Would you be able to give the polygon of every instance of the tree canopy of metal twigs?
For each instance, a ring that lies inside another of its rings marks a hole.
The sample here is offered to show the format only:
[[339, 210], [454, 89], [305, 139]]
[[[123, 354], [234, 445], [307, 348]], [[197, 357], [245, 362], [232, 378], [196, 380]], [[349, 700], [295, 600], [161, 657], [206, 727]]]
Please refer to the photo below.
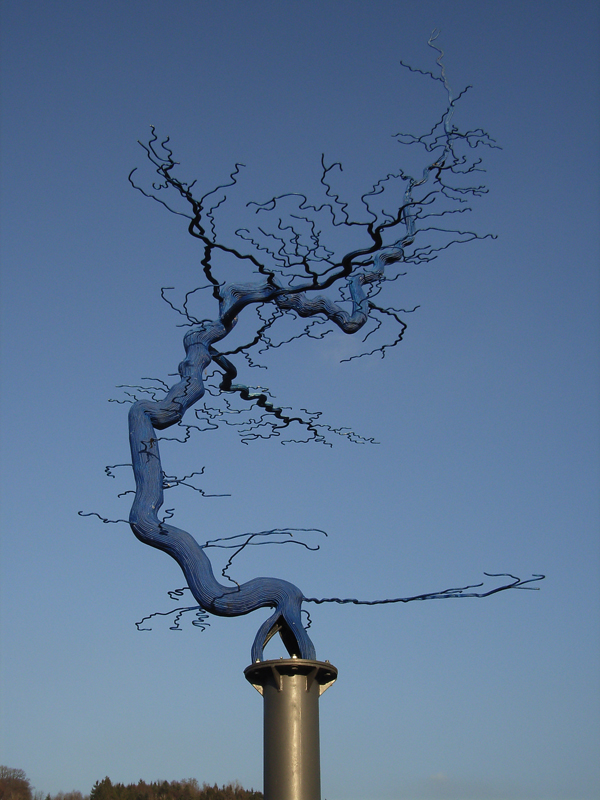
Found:
[[[482, 583], [409, 597], [369, 601], [351, 599], [306, 597], [298, 587], [282, 579], [262, 577], [239, 584], [226, 574], [232, 558], [249, 545], [292, 540], [294, 529], [277, 529], [200, 543], [189, 533], [171, 524], [172, 512], [160, 516], [165, 490], [176, 485], [193, 485], [194, 474], [177, 478], [164, 472], [159, 449], [160, 432], [177, 425], [185, 442], [195, 429], [217, 428], [221, 423], [238, 425], [243, 442], [279, 436], [281, 441], [313, 441], [328, 445], [337, 434], [359, 443], [368, 441], [346, 428], [335, 428], [320, 422], [320, 413], [295, 413], [276, 405], [269, 393], [238, 381], [238, 366], [255, 367], [261, 354], [302, 337], [321, 338], [335, 327], [349, 336], [361, 332], [364, 348], [357, 356], [385, 356], [402, 341], [407, 310], [395, 307], [396, 279], [410, 266], [432, 261], [449, 248], [484, 237], [460, 225], [470, 202], [488, 191], [480, 182], [483, 152], [498, 146], [483, 128], [462, 130], [454, 123], [457, 105], [470, 86], [454, 96], [447, 79], [435, 32], [427, 44], [437, 52], [433, 71], [420, 70], [402, 63], [401, 67], [415, 73], [415, 79], [436, 82], [445, 99], [444, 112], [425, 134], [395, 133], [399, 145], [417, 150], [421, 162], [417, 172], [396, 168], [367, 188], [354, 205], [344, 199], [335, 184], [343, 165], [322, 158], [316, 199], [301, 193], [286, 193], [246, 204], [256, 222], [254, 227], [241, 227], [229, 233], [221, 232], [219, 215], [237, 187], [242, 165], [236, 164], [225, 184], [204, 191], [182, 179], [169, 138], [161, 140], [153, 127], [149, 141], [141, 145], [158, 177], [145, 187], [133, 169], [129, 177], [134, 188], [186, 220], [187, 230], [201, 248], [202, 285], [189, 291], [181, 305], [175, 305], [166, 286], [162, 296], [182, 316], [184, 357], [173, 385], [155, 379], [130, 388], [129, 433], [135, 489], [128, 523], [139, 541], [168, 553], [180, 566], [197, 605], [176, 610], [175, 629], [183, 611], [196, 611], [196, 624], [203, 627], [208, 614], [223, 616], [244, 615], [262, 607], [273, 610], [256, 634], [251, 653], [253, 662], [262, 660], [265, 644], [278, 631], [290, 656], [315, 660], [315, 649], [301, 618], [303, 603], [404, 603], [416, 600], [483, 597], [511, 588], [527, 588], [542, 575], [523, 580], [511, 575], [496, 575], [501, 584], [485, 591]], [[258, 322], [249, 340], [227, 350], [226, 340], [248, 308], [254, 308]], [[206, 551], [210, 547], [229, 547], [234, 551], [223, 573], [229, 584], [218, 582]], [[191, 310], [199, 295], [215, 310], [204, 319]], [[341, 252], [339, 243], [347, 233], [353, 249]], [[193, 422], [185, 417], [194, 408]], [[290, 323], [298, 327], [290, 336]], [[238, 423], [235, 414], [246, 414]]]

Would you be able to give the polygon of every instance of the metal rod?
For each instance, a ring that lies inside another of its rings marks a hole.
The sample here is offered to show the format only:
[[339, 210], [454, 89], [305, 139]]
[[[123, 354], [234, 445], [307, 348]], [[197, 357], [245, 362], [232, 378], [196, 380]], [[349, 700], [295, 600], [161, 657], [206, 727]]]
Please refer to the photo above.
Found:
[[331, 663], [294, 658], [258, 662], [246, 668], [244, 672], [246, 678], [264, 698], [264, 800], [321, 800], [320, 779], [319, 714], [318, 702], [320, 695], [337, 679], [337, 670]]

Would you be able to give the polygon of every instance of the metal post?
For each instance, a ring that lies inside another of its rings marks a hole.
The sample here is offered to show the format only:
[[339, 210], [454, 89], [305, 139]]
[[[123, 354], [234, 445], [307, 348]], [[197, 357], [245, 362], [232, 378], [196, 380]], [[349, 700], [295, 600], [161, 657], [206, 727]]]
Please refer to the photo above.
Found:
[[318, 701], [321, 694], [336, 680], [338, 672], [330, 663], [294, 658], [258, 662], [246, 668], [244, 672], [246, 678], [264, 698], [264, 800], [321, 800], [320, 779], [319, 716]]

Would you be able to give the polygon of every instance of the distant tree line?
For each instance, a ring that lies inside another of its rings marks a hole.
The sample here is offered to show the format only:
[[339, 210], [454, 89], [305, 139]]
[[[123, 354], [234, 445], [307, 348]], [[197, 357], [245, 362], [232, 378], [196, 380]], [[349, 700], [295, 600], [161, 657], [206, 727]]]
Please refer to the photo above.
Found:
[[220, 787], [216, 784], [212, 785], [204, 783], [200, 786], [196, 779], [187, 779], [180, 781], [147, 783], [141, 780], [136, 784], [113, 783], [107, 776], [101, 781], [96, 781], [89, 795], [83, 795], [78, 791], [45, 795], [41, 792], [33, 790], [29, 780], [23, 770], [0, 766], [0, 800], [264, 800], [261, 792], [244, 789], [237, 781]]
[[16, 769], [1, 765], [0, 768], [0, 800], [34, 800], [34, 794], [30, 782], [23, 769]]
[[89, 796], [89, 800], [263, 800], [263, 793], [244, 789], [237, 781], [220, 787], [216, 784], [212, 785], [204, 783], [200, 786], [196, 779], [185, 779], [181, 781], [147, 783], [141, 780], [136, 784], [123, 785], [118, 783], [113, 784], [107, 776], [103, 781], [96, 782]]

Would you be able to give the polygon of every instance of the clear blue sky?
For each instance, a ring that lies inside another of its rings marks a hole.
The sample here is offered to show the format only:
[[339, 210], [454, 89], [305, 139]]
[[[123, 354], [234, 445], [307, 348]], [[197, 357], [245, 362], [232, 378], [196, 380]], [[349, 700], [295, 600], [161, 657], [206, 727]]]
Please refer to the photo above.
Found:
[[286, 406], [320, 408], [328, 421], [376, 438], [379, 446], [291, 447], [268, 441], [244, 447], [225, 431], [163, 454], [167, 468], [179, 473], [206, 466], [204, 489], [230, 498], [173, 497], [180, 523], [202, 540], [273, 527], [319, 527], [330, 534], [319, 554], [292, 548], [258, 548], [239, 559], [238, 580], [265, 574], [290, 579], [311, 596], [389, 597], [431, 591], [478, 580], [483, 571], [548, 574], [539, 592], [507, 592], [490, 598], [381, 607], [311, 606], [317, 655], [339, 667], [339, 681], [321, 700], [323, 797], [329, 800], [592, 800], [600, 793], [598, 301], [599, 13], [596, 2], [336, 1], [237, 2], [193, 0], [55, 3], [7, 0], [2, 5], [2, 763], [25, 770], [38, 791], [88, 790], [107, 774], [115, 781], [195, 778], [261, 787], [261, 700], [242, 676], [262, 613], [175, 633], [166, 624], [138, 634], [134, 622], [149, 612], [171, 608], [166, 592], [183, 584], [176, 563], [136, 541], [127, 527], [76, 516], [79, 510], [126, 517], [128, 504], [114, 495], [131, 484], [125, 469], [105, 478], [104, 465], [128, 462], [126, 409], [115, 386], [175, 372], [182, 352], [180, 322], [160, 299], [161, 285], [184, 291], [199, 284], [200, 251], [179, 220], [131, 189], [126, 175], [144, 159], [136, 140], [146, 138], [151, 124], [170, 136], [186, 175], [209, 187], [223, 180], [236, 160], [247, 164], [240, 193], [258, 200], [317, 181], [320, 153], [345, 162], [349, 193], [361, 193], [369, 177], [397, 168], [404, 156], [390, 134], [433, 125], [442, 109], [433, 82], [401, 70], [400, 59], [429, 70], [433, 62], [425, 41], [439, 27], [452, 86], [475, 85], [457, 114], [457, 124], [486, 128], [504, 149], [488, 153], [488, 195], [477, 204], [468, 226], [499, 237], [454, 249], [396, 282], [396, 307], [422, 306], [410, 319], [405, 341], [386, 358], [338, 364], [347, 342], [339, 337], [275, 352], [270, 373], [259, 376]]

